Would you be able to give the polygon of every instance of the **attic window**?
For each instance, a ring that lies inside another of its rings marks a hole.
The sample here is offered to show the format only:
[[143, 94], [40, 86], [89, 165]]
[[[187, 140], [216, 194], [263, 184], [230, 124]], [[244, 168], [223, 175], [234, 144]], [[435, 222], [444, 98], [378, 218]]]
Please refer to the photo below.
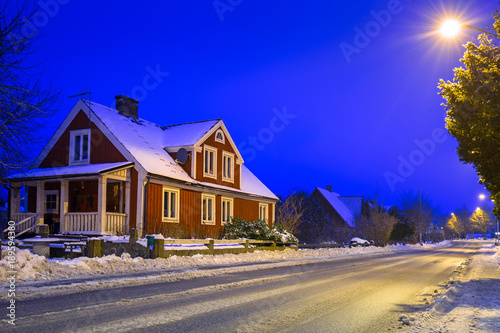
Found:
[[223, 132], [220, 128], [219, 130], [217, 130], [215, 137], [215, 141], [218, 142], [223, 143], [224, 145], [225, 141], [225, 137]]
[[70, 139], [69, 164], [71, 165], [88, 164], [90, 159], [90, 129], [83, 129], [83, 130], [70, 131]]

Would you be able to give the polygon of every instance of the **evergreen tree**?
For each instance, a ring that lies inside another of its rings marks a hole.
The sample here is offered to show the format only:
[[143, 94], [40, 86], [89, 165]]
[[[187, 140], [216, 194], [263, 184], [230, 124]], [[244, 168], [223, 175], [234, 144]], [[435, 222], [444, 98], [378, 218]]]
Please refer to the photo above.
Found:
[[[499, 156], [500, 148], [500, 68], [499, 64], [500, 50], [498, 39], [492, 40], [485, 34], [481, 34], [478, 38], [478, 43], [468, 42], [465, 46], [466, 50], [461, 61], [465, 67], [454, 68], [454, 77], [452, 82], [440, 80], [439, 86], [441, 90], [440, 95], [447, 101], [443, 104], [447, 112], [446, 127], [450, 134], [456, 138], [458, 142], [457, 152], [461, 161], [467, 164], [472, 164], [475, 168], [482, 184], [486, 187], [495, 203], [494, 214], [498, 217], [500, 213], [500, 160]], [[500, 35], [500, 16], [497, 10], [493, 16], [495, 20], [494, 29]]]

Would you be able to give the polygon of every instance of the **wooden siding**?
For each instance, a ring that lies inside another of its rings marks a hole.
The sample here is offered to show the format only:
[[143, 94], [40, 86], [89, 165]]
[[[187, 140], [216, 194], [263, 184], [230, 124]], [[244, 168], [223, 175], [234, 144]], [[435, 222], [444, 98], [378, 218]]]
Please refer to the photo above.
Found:
[[196, 153], [196, 179], [203, 182], [213, 183], [233, 188], [239, 189], [241, 188], [240, 179], [241, 165], [236, 164], [236, 154], [234, 157], [234, 183], [228, 182], [222, 180], [222, 174], [223, 152], [224, 151], [235, 154], [235, 150], [234, 150], [229, 142], [229, 139], [226, 132], [225, 134], [225, 144], [215, 141], [215, 134], [217, 133], [217, 129], [213, 134], [204, 141], [201, 145], [202, 149], [205, 144], [217, 149], [217, 179], [209, 178], [203, 176], [204, 151]]
[[146, 201], [147, 201], [145, 214], [146, 234], [155, 234], [161, 232], [162, 220], [162, 186], [157, 184], [151, 184], [151, 183], [146, 186]]
[[256, 221], [259, 217], [259, 201], [252, 201], [238, 198], [234, 198], [234, 208], [233, 213], [235, 217], [240, 217], [246, 220]]
[[[216, 195], [215, 206], [215, 211], [216, 221], [215, 225], [203, 225], [201, 222], [202, 192], [180, 189], [180, 199], [179, 222], [162, 222], [162, 213], [163, 186], [159, 184], [150, 183], [147, 187], [147, 197], [146, 218], [145, 222], [146, 226], [146, 234], [154, 234], [161, 233], [166, 237], [181, 238], [221, 238], [223, 227], [221, 223], [221, 195]], [[233, 214], [248, 220], [257, 220], [259, 213], [259, 202], [237, 198], [233, 198]], [[271, 219], [272, 215], [271, 210], [273, 204], [269, 204], [269, 224], [272, 225]]]
[[[188, 152], [188, 157], [185, 163], [182, 164], [180, 163], [177, 164], [190, 176], [193, 176], [191, 175], [192, 157], [192, 152]], [[169, 153], [171, 157], [175, 160], [177, 156], [177, 152], [172, 152], [174, 153]]]
[[[89, 120], [86, 114], [81, 109], [42, 162], [39, 167], [42, 168], [61, 167], [69, 165], [69, 157], [70, 131], [89, 128]], [[127, 161], [119, 151], [94, 123], [91, 123], [90, 164], [105, 163], [123, 162]]]

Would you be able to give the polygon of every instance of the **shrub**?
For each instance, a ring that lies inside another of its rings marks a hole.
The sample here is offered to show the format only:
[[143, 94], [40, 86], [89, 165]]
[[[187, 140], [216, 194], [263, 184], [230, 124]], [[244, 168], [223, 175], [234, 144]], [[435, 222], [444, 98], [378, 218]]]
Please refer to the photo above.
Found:
[[281, 226], [270, 228], [269, 227], [266, 221], [259, 220], [255, 221], [247, 221], [240, 217], [236, 217], [224, 225], [223, 236], [224, 239], [234, 239], [243, 238], [259, 240], [271, 240], [284, 243], [298, 242], [297, 238], [290, 233], [285, 227]]

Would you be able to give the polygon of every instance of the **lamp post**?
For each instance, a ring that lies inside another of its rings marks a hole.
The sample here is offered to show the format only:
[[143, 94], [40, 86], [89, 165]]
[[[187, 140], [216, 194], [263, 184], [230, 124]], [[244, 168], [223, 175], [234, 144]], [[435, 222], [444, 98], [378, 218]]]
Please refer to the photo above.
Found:
[[[495, 236], [496, 234], [496, 240], [495, 245], [498, 246], [499, 244], [499, 235], [500, 237], [499, 228], [499, 222], [497, 217], [495, 214], [496, 227], [496, 231]], [[480, 200], [482, 200], [486, 198], [487, 197], [483, 194], [480, 194], [479, 197]], [[492, 200], [493, 204], [495, 203], [494, 200]], [[480, 207], [476, 208], [479, 209], [479, 208]]]

